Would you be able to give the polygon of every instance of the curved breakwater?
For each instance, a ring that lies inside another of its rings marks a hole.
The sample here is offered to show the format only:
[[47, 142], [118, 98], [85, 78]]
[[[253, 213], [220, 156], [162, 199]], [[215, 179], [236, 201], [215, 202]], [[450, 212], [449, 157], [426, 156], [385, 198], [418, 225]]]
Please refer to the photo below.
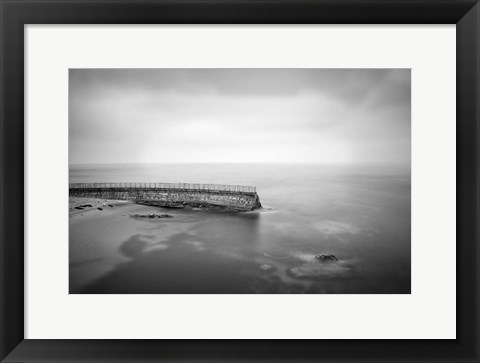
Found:
[[238, 211], [249, 211], [261, 208], [261, 204], [255, 187], [248, 186], [209, 184], [177, 183], [78, 183], [69, 185], [69, 195], [77, 197], [87, 197], [103, 199], [130, 200], [140, 204], [150, 205], [154, 206], [176, 208], [182, 208], [186, 206], [206, 208], [224, 209]]

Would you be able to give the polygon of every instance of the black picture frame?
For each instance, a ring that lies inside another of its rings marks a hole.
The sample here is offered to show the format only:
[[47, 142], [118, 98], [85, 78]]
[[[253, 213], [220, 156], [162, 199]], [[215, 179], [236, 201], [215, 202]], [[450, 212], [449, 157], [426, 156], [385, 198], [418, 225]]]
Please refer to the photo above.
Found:
[[[0, 127], [1, 147], [0, 182], [1, 264], [0, 359], [5, 362], [135, 362], [221, 362], [401, 362], [479, 362], [479, 237], [478, 233], [479, 187], [479, 163], [480, 7], [478, 0], [272, 0], [165, 0], [74, 0], [0, 0], [1, 22], [1, 118]], [[456, 24], [457, 158], [457, 257], [457, 339], [448, 340], [29, 340], [24, 338], [24, 128], [24, 24], [153, 24], [157, 23], [220, 24], [232, 23], [261, 24]]]

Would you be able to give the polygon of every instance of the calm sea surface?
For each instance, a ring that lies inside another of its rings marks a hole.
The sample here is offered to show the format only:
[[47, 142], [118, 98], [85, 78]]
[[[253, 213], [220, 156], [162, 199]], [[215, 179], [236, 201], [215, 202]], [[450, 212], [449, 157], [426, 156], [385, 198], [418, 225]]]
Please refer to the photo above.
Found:
[[[215, 212], [198, 209], [169, 210], [126, 203], [99, 211], [95, 210], [70, 216], [70, 293], [410, 293], [411, 215], [410, 168], [405, 166], [379, 165], [334, 166], [316, 165], [286, 165], [160, 164], [119, 164], [71, 166], [69, 182], [172, 182], [234, 184], [256, 186], [264, 210], [244, 213]], [[167, 213], [174, 216], [168, 219], [146, 219], [129, 217], [136, 213]], [[334, 254], [339, 262], [323, 263], [313, 257], [319, 254]]]

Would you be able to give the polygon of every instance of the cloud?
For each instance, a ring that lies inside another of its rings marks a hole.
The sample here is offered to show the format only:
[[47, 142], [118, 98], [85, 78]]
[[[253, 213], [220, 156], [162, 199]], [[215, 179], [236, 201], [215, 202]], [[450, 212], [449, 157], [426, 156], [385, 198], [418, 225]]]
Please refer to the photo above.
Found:
[[69, 156], [72, 163], [173, 162], [410, 162], [410, 71], [378, 69], [171, 69], [71, 69], [69, 83]]

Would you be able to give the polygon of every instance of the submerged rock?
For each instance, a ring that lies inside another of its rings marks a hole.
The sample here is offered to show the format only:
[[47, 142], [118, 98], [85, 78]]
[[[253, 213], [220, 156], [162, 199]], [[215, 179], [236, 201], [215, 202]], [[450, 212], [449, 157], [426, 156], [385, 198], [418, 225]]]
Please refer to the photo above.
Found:
[[335, 256], [331, 254], [329, 255], [320, 254], [322, 255], [316, 255], [315, 258], [316, 259], [323, 262], [331, 262], [340, 260]]
[[[313, 261], [305, 263], [299, 266], [294, 267], [287, 270], [287, 274], [291, 277], [299, 279], [316, 279], [329, 278], [341, 276], [351, 273], [353, 267], [352, 264], [344, 261], [342, 261], [338, 260], [326, 260], [325, 263], [318, 263], [317, 261]], [[334, 263], [333, 261], [338, 261]]]
[[259, 266], [260, 269], [264, 271], [268, 271], [273, 269], [273, 266], [267, 264], [263, 264]]

